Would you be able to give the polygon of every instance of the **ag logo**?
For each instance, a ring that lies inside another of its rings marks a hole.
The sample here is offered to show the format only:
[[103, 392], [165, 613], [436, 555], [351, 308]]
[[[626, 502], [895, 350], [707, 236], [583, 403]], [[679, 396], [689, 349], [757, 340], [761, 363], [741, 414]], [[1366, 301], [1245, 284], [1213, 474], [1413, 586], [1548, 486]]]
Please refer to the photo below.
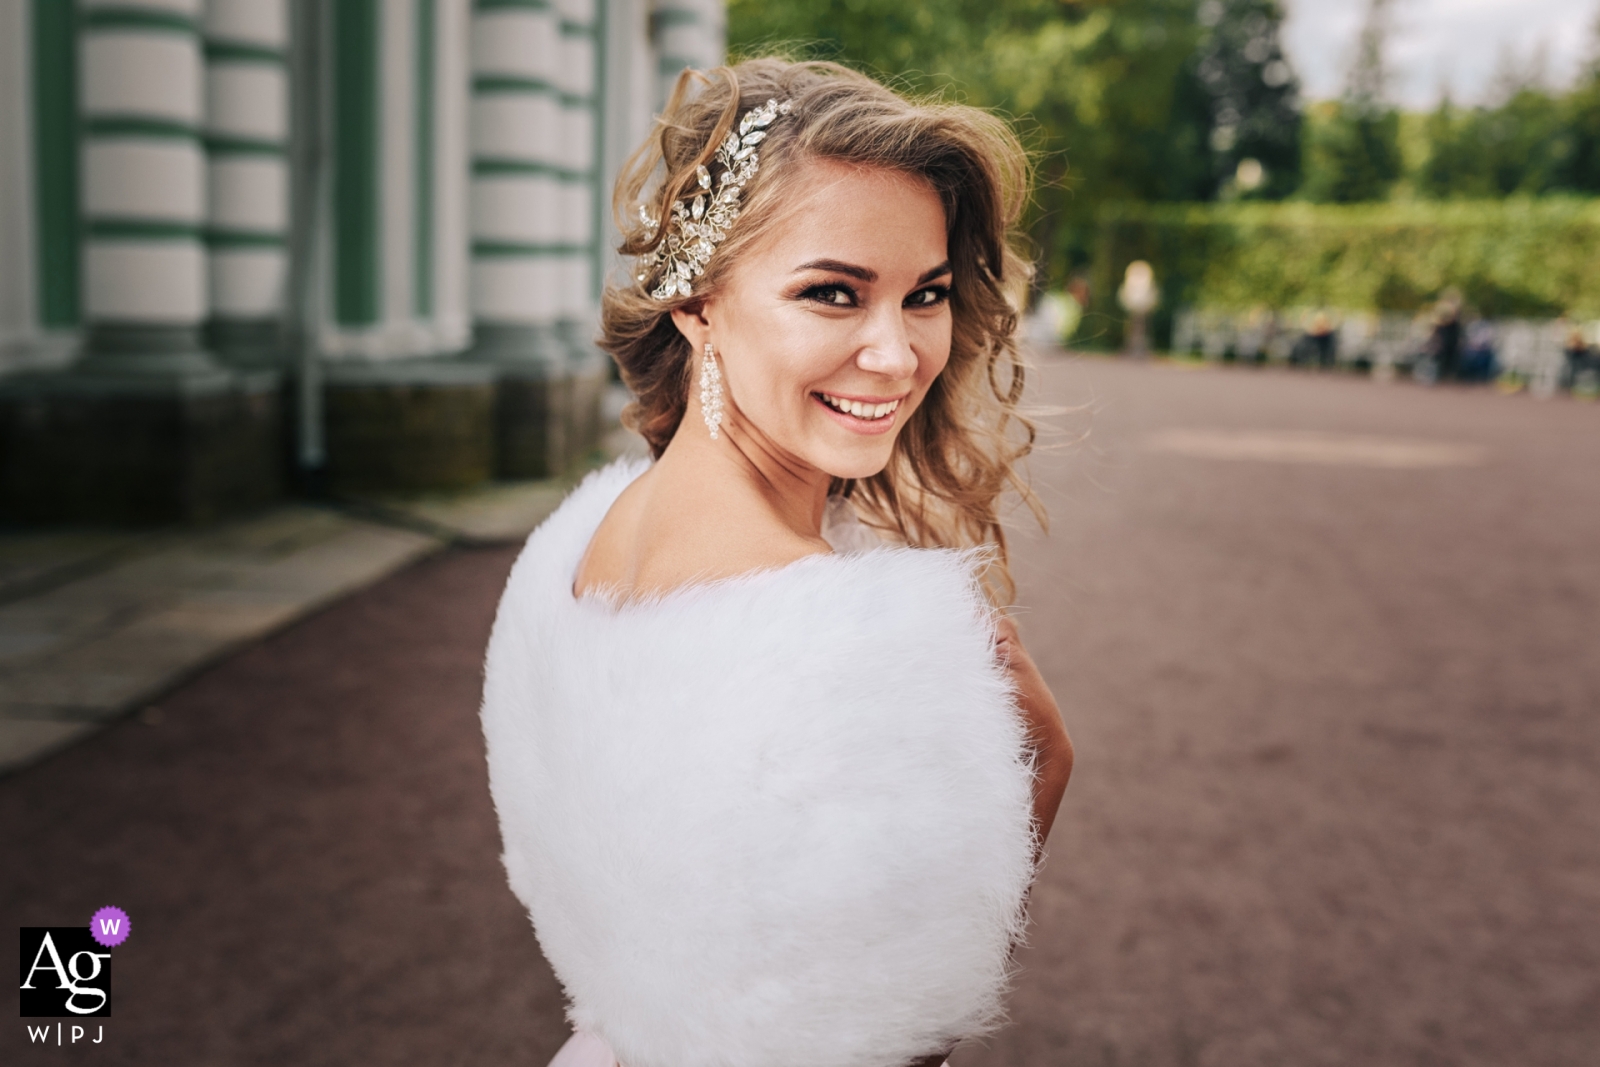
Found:
[[88, 927], [21, 927], [21, 1017], [111, 1017], [111, 953], [94, 939]]

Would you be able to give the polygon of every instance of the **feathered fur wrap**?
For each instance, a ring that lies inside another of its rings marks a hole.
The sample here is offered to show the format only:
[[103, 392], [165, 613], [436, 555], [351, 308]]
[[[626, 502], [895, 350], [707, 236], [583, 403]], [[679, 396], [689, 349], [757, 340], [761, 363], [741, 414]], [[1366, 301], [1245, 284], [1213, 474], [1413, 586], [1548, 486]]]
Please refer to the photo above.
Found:
[[891, 547], [822, 556], [620, 607], [570, 592], [577, 566], [595, 530], [619, 493], [648, 464], [620, 462], [589, 477], [529, 539], [508, 580], [488, 647], [482, 719], [510, 886], [530, 912], [540, 944], [570, 998], [569, 1021], [606, 1039], [626, 1067], [894, 1067], [985, 1031], [997, 1023], [1032, 870], [1031, 759], [1008, 679], [993, 659], [993, 626], [968, 553]]

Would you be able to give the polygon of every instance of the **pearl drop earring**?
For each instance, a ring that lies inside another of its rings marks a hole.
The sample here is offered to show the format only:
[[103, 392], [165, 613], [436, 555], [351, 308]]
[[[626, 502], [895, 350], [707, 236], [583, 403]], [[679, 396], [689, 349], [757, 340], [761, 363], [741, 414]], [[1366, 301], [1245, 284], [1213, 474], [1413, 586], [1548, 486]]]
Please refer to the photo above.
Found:
[[718, 439], [723, 415], [723, 400], [722, 379], [713, 346], [708, 342], [705, 346], [699, 382], [702, 416], [713, 440]]

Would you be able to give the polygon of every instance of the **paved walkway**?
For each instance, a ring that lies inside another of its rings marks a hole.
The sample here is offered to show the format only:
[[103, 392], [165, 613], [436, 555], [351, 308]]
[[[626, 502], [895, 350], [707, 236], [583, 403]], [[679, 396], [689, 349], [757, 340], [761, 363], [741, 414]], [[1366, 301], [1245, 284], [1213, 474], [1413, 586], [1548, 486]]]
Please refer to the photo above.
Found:
[[[140, 708], [207, 665], [449, 544], [518, 544], [557, 505], [580, 471], [566, 477], [537, 482], [495, 483], [464, 492], [350, 499], [323, 506], [284, 504], [257, 515], [217, 525], [142, 532], [66, 531], [0, 534], [0, 776], [31, 764]], [[607, 453], [642, 448], [642, 442], [619, 430], [608, 443]]]
[[[1055, 519], [1052, 536], [1017, 538], [1025, 635], [1066, 708], [1081, 757], [1034, 901], [1033, 947], [1024, 952], [1010, 1029], [954, 1057], [955, 1067], [1437, 1064], [1587, 1067], [1600, 1038], [1600, 604], [1600, 406], [1293, 374], [1091, 361], [1046, 363], [1037, 376], [1040, 400], [1071, 406], [1060, 450], [1040, 456], [1033, 473]], [[502, 877], [476, 718], [482, 647], [514, 548], [442, 551], [254, 645], [161, 699], [159, 713], [118, 724], [0, 784], [0, 923], [74, 924], [113, 901], [134, 915], [134, 937], [116, 952], [116, 1014], [89, 1060], [135, 1064], [544, 1064], [564, 1037], [560, 994]], [[45, 1062], [14, 1023], [0, 1029], [0, 1063]]]
[[1023, 629], [1068, 714], [1080, 760], [1034, 901], [1034, 949], [1024, 955], [1011, 1028], [955, 1067], [1430, 1065], [1580, 1067], [1600, 1062], [1600, 446], [1600, 404], [1245, 368], [1193, 369], [1089, 361], [1048, 367], [1040, 377], [1050, 400], [1094, 408], [1064, 420], [1089, 436], [1034, 466], [1054, 520], [1052, 535], [1019, 543], [1019, 579], [1028, 607]]
[[289, 504], [256, 517], [198, 531], [170, 531], [145, 535], [24, 536], [3, 541], [11, 588], [20, 592], [0, 606], [0, 772], [20, 768], [130, 712], [209, 662], [439, 548], [443, 541], [426, 533], [367, 522], [330, 510]]

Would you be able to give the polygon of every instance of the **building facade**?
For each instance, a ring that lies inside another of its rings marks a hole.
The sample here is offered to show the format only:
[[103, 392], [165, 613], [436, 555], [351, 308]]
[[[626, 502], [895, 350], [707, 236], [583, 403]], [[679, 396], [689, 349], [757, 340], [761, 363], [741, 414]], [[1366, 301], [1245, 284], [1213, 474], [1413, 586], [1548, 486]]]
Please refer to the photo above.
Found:
[[593, 344], [598, 296], [610, 263], [609, 185], [680, 70], [722, 61], [722, 0], [9, 0], [0, 6], [0, 404], [0, 518], [13, 521], [160, 521], [203, 518], [264, 502], [288, 490], [297, 476], [340, 490], [452, 487], [487, 478], [549, 476], [596, 443], [607, 362]]

